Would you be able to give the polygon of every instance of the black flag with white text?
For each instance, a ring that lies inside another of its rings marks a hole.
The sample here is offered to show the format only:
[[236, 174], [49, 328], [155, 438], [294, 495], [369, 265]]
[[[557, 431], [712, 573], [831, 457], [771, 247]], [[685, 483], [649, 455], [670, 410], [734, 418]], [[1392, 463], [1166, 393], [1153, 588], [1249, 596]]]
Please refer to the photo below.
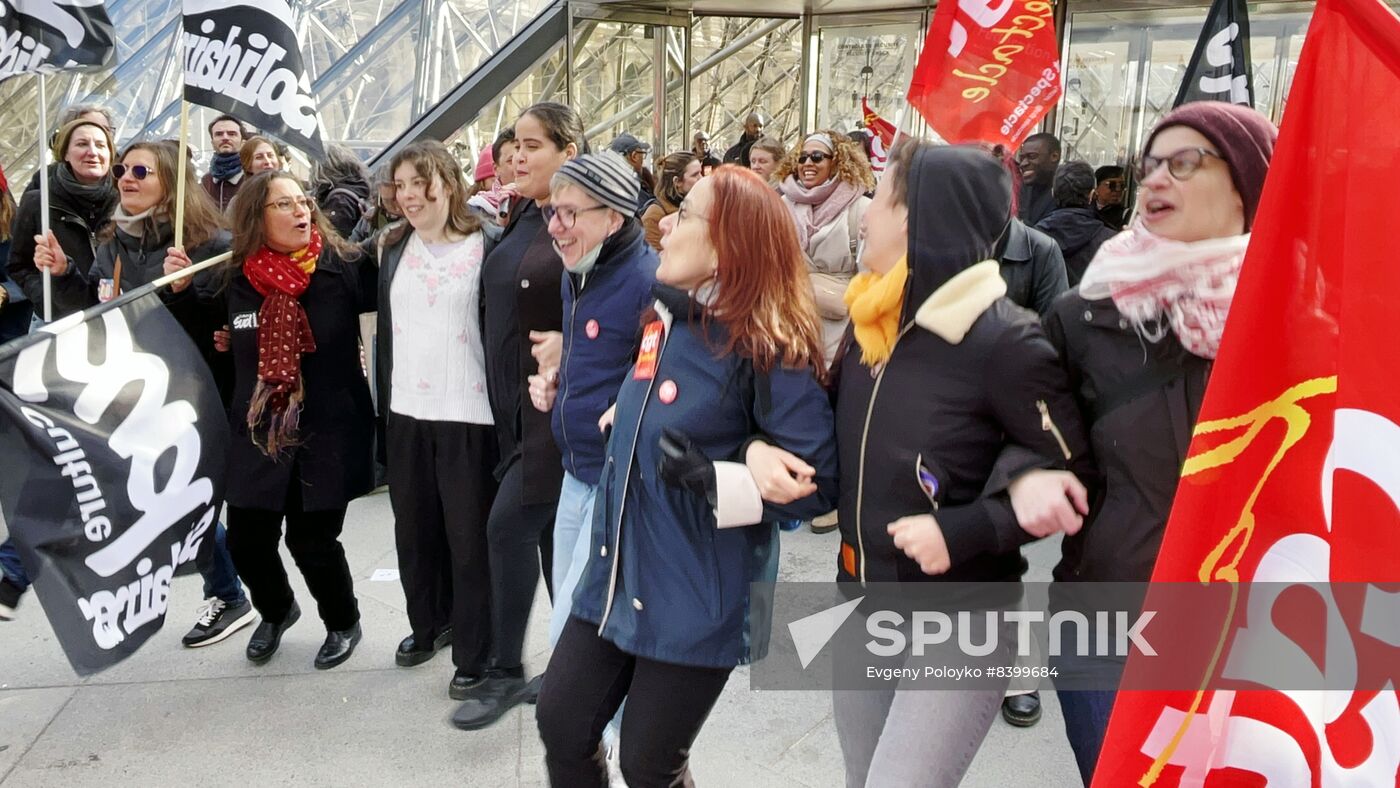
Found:
[[199, 351], [149, 285], [102, 305], [67, 317], [0, 347], [0, 513], [66, 656], [80, 675], [102, 670], [133, 654], [163, 624], [171, 579], [181, 565], [194, 561], [212, 532], [222, 503], [229, 436], [227, 419], [215, 382]]
[[1253, 107], [1253, 91], [1248, 14], [1245, 0], [1214, 0], [1206, 19], [1202, 32], [1188, 65], [1180, 91], [1173, 106], [1192, 101], [1213, 100]]
[[22, 73], [52, 73], [68, 70], [100, 70], [110, 66], [115, 56], [114, 30], [102, 0], [0, 0], [0, 80]]
[[287, 0], [257, 0], [256, 4], [229, 0], [183, 0], [184, 94], [185, 100], [235, 117], [317, 158], [323, 156], [322, 127], [308, 73], [304, 67], [296, 33], [296, 20]]

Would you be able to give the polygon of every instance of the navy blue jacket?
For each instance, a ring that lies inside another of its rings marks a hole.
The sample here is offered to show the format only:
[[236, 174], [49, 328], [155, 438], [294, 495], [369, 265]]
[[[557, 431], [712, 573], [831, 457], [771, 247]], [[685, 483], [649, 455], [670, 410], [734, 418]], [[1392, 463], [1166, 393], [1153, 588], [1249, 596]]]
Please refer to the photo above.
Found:
[[630, 369], [639, 334], [641, 316], [650, 305], [658, 260], [653, 250], [646, 244], [640, 225], [630, 217], [620, 230], [606, 241], [596, 264], [586, 276], [567, 275], [560, 279], [563, 303], [563, 338], [558, 398], [552, 414], [552, 431], [566, 471], [588, 485], [597, 485], [604, 461], [604, 439], [596, 423], [616, 398], [619, 387]]
[[[661, 286], [656, 287], [658, 318], [670, 323], [661, 340], [654, 377], [629, 373], [622, 383], [595, 506], [590, 556], [574, 596], [572, 616], [599, 626], [599, 635], [629, 654], [675, 664], [728, 669], [765, 655], [768, 633], [750, 642], [750, 583], [776, 580], [778, 553], [776, 520], [811, 518], [830, 510], [835, 499], [837, 467], [833, 416], [827, 396], [810, 370], [779, 368], [754, 376], [752, 364], [733, 353], [717, 357], [715, 347], [725, 333], [719, 323], [710, 323], [708, 340], [687, 295]], [[734, 461], [750, 437], [758, 434], [804, 459], [816, 469], [817, 493], [785, 506], [763, 505], [762, 524], [721, 529], [707, 500], [693, 492], [668, 486], [658, 475], [659, 437], [667, 427], [683, 432], [713, 461]]]

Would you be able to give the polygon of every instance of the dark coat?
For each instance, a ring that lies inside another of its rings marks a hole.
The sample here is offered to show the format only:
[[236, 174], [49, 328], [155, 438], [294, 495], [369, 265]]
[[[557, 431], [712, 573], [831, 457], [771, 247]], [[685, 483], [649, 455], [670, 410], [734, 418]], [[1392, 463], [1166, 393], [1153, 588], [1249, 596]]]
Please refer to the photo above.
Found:
[[246, 419], [257, 376], [258, 357], [256, 315], [264, 300], [242, 273], [237, 270], [221, 296], [229, 324], [235, 371], [233, 403], [230, 414], [231, 436], [226, 497], [230, 506], [281, 511], [292, 479], [299, 481], [304, 511], [337, 510], [373, 488], [372, 453], [374, 418], [371, 396], [360, 361], [359, 314], [377, 310], [377, 269], [370, 254], [353, 261], [343, 261], [329, 248], [323, 252], [300, 303], [306, 311], [317, 349], [302, 356], [301, 365], [305, 396], [300, 417], [301, 443], [275, 459], [265, 456], [250, 439]]
[[[89, 305], [98, 303], [98, 292], [101, 279], [114, 279], [115, 263], [119, 253], [122, 263], [121, 292], [127, 292], [151, 282], [164, 275], [164, 260], [168, 249], [173, 243], [173, 230], [171, 224], [165, 223], [136, 238], [119, 229], [114, 230], [113, 237], [100, 245], [86, 281]], [[233, 364], [229, 353], [216, 352], [212, 335], [226, 323], [224, 312], [214, 304], [200, 298], [195, 285], [176, 293], [167, 287], [158, 292], [169, 311], [186, 331], [210, 367], [225, 406], [229, 406], [233, 381]], [[231, 237], [227, 231], [221, 231], [214, 238], [187, 251], [191, 261], [196, 263], [230, 250]]]
[[[752, 363], [734, 354], [715, 356], [724, 336], [722, 325], [711, 320], [708, 335], [687, 294], [657, 286], [658, 321], [668, 325], [660, 338], [653, 375], [627, 374], [622, 384], [594, 510], [590, 557], [575, 593], [571, 615], [599, 626], [600, 635], [628, 654], [673, 664], [727, 668], [763, 657], [767, 646], [765, 626], [750, 637], [750, 583], [776, 580], [778, 552], [776, 520], [811, 518], [831, 509], [837, 473], [830, 404], [811, 371], [776, 368], [762, 376], [754, 376]], [[703, 496], [667, 485], [658, 475], [660, 433], [668, 427], [687, 435], [710, 460], [733, 461], [756, 434], [804, 459], [816, 469], [817, 493], [783, 507], [764, 504], [762, 524], [719, 529], [715, 511]]]
[[1057, 243], [1063, 255], [1069, 287], [1077, 286], [1085, 271], [1102, 244], [1117, 233], [1109, 227], [1092, 208], [1084, 207], [1060, 208], [1045, 217], [1035, 228], [1049, 236]]
[[245, 173], [240, 173], [235, 180], [217, 181], [210, 172], [201, 177], [201, 186], [216, 204], [222, 212], [226, 212], [241, 186], [250, 177]]
[[[977, 148], [956, 146], [916, 151], [909, 173], [909, 228], [909, 276], [898, 336], [887, 361], [872, 370], [849, 337], [836, 374], [836, 420], [841, 472], [839, 581], [1018, 581], [1025, 566], [1017, 547], [1031, 539], [1020, 527], [1005, 492], [1012, 478], [1027, 467], [1059, 467], [1079, 471], [1087, 466], [1087, 442], [1061, 367], [1035, 316], [1003, 297], [1007, 289], [993, 262], [984, 262], [1009, 218], [1010, 175]], [[947, 544], [951, 567], [944, 574], [929, 576], [895, 544], [886, 527], [900, 517], [933, 514]], [[1008, 442], [1027, 447], [1031, 459], [1016, 469], [997, 465]]]
[[1018, 218], [1027, 224], [1033, 226], [1056, 208], [1052, 187], [1049, 183], [1044, 185], [1027, 183], [1021, 187], [1019, 199], [1019, 207]]
[[1056, 580], [1145, 582], [1150, 579], [1213, 362], [1188, 353], [1171, 333], [1155, 344], [1140, 337], [1108, 299], [1088, 301], [1073, 290], [1061, 297], [1045, 320], [1046, 334], [1057, 350], [1085, 420], [1102, 486], [1090, 501], [1090, 512], [1080, 533], [1064, 539], [1062, 560], [1054, 572]]
[[352, 177], [321, 190], [316, 197], [319, 208], [337, 232], [344, 238], [351, 238], [356, 228], [368, 211], [370, 188], [366, 180], [359, 177]]
[[750, 167], [750, 152], [753, 145], [760, 139], [758, 135], [751, 137], [745, 132], [736, 144], [727, 150], [722, 159], [723, 163], [737, 163], [746, 168]]
[[0, 241], [0, 286], [6, 291], [7, 297], [0, 309], [0, 344], [28, 333], [33, 312], [33, 305], [19, 286], [9, 276], [5, 266], [12, 244], [10, 240]]
[[597, 426], [598, 419], [615, 400], [621, 384], [631, 368], [640, 333], [641, 316], [651, 304], [658, 257], [645, 242], [640, 224], [629, 217], [622, 229], [605, 243], [595, 267], [585, 278], [566, 273], [562, 280], [563, 340], [559, 387], [552, 419], [553, 434], [567, 472], [587, 484], [596, 485], [604, 462], [604, 439]]
[[[69, 272], [62, 277], [53, 277], [52, 317], [56, 320], [89, 305], [86, 286], [86, 276], [95, 256], [97, 244], [96, 235], [109, 220], [118, 200], [115, 189], [109, 191], [106, 197], [97, 201], [87, 200], [70, 195], [59, 186], [56, 178], [50, 178], [50, 227], [71, 263]], [[12, 227], [13, 244], [7, 266], [11, 279], [17, 283], [42, 316], [43, 299], [42, 273], [34, 266], [35, 237], [40, 231], [40, 192], [36, 189], [23, 194]]]
[[996, 256], [1000, 265], [1000, 272], [1007, 285], [1006, 297], [1016, 304], [1042, 315], [1049, 310], [1056, 297], [1068, 289], [1066, 266], [1058, 246], [1052, 238], [1018, 220], [1011, 220]]
[[495, 421], [502, 459], [496, 475], [499, 480], [514, 461], [524, 462], [523, 505], [553, 503], [557, 500], [563, 477], [561, 458], [552, 433], [551, 415], [537, 410], [529, 403], [528, 376], [538, 371], [528, 334], [532, 331], [561, 331], [563, 314], [561, 294], [562, 263], [554, 249], [540, 210], [530, 201], [522, 200], [514, 209], [504, 236], [485, 258], [482, 277], [484, 328], [483, 334], [489, 397]]

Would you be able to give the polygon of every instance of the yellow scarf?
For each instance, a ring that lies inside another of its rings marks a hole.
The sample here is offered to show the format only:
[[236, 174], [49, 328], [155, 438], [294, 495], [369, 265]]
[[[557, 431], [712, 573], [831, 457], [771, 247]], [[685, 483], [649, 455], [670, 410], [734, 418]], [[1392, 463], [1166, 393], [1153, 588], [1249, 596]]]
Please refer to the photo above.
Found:
[[873, 367], [888, 360], [899, 331], [899, 320], [908, 272], [907, 257], [902, 257], [898, 263], [883, 276], [870, 271], [856, 275], [849, 284], [844, 297], [854, 328], [855, 337], [862, 350], [862, 361], [868, 366]]

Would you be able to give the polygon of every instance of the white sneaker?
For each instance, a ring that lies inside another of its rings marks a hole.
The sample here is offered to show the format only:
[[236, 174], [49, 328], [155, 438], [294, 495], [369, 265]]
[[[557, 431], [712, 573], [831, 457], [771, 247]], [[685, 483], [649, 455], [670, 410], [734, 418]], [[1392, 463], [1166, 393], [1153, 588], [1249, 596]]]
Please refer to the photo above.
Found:
[[608, 775], [608, 782], [609, 788], [627, 788], [620, 766], [620, 744], [618, 735], [614, 733], [610, 725], [604, 732], [603, 740], [606, 752], [606, 760]]

